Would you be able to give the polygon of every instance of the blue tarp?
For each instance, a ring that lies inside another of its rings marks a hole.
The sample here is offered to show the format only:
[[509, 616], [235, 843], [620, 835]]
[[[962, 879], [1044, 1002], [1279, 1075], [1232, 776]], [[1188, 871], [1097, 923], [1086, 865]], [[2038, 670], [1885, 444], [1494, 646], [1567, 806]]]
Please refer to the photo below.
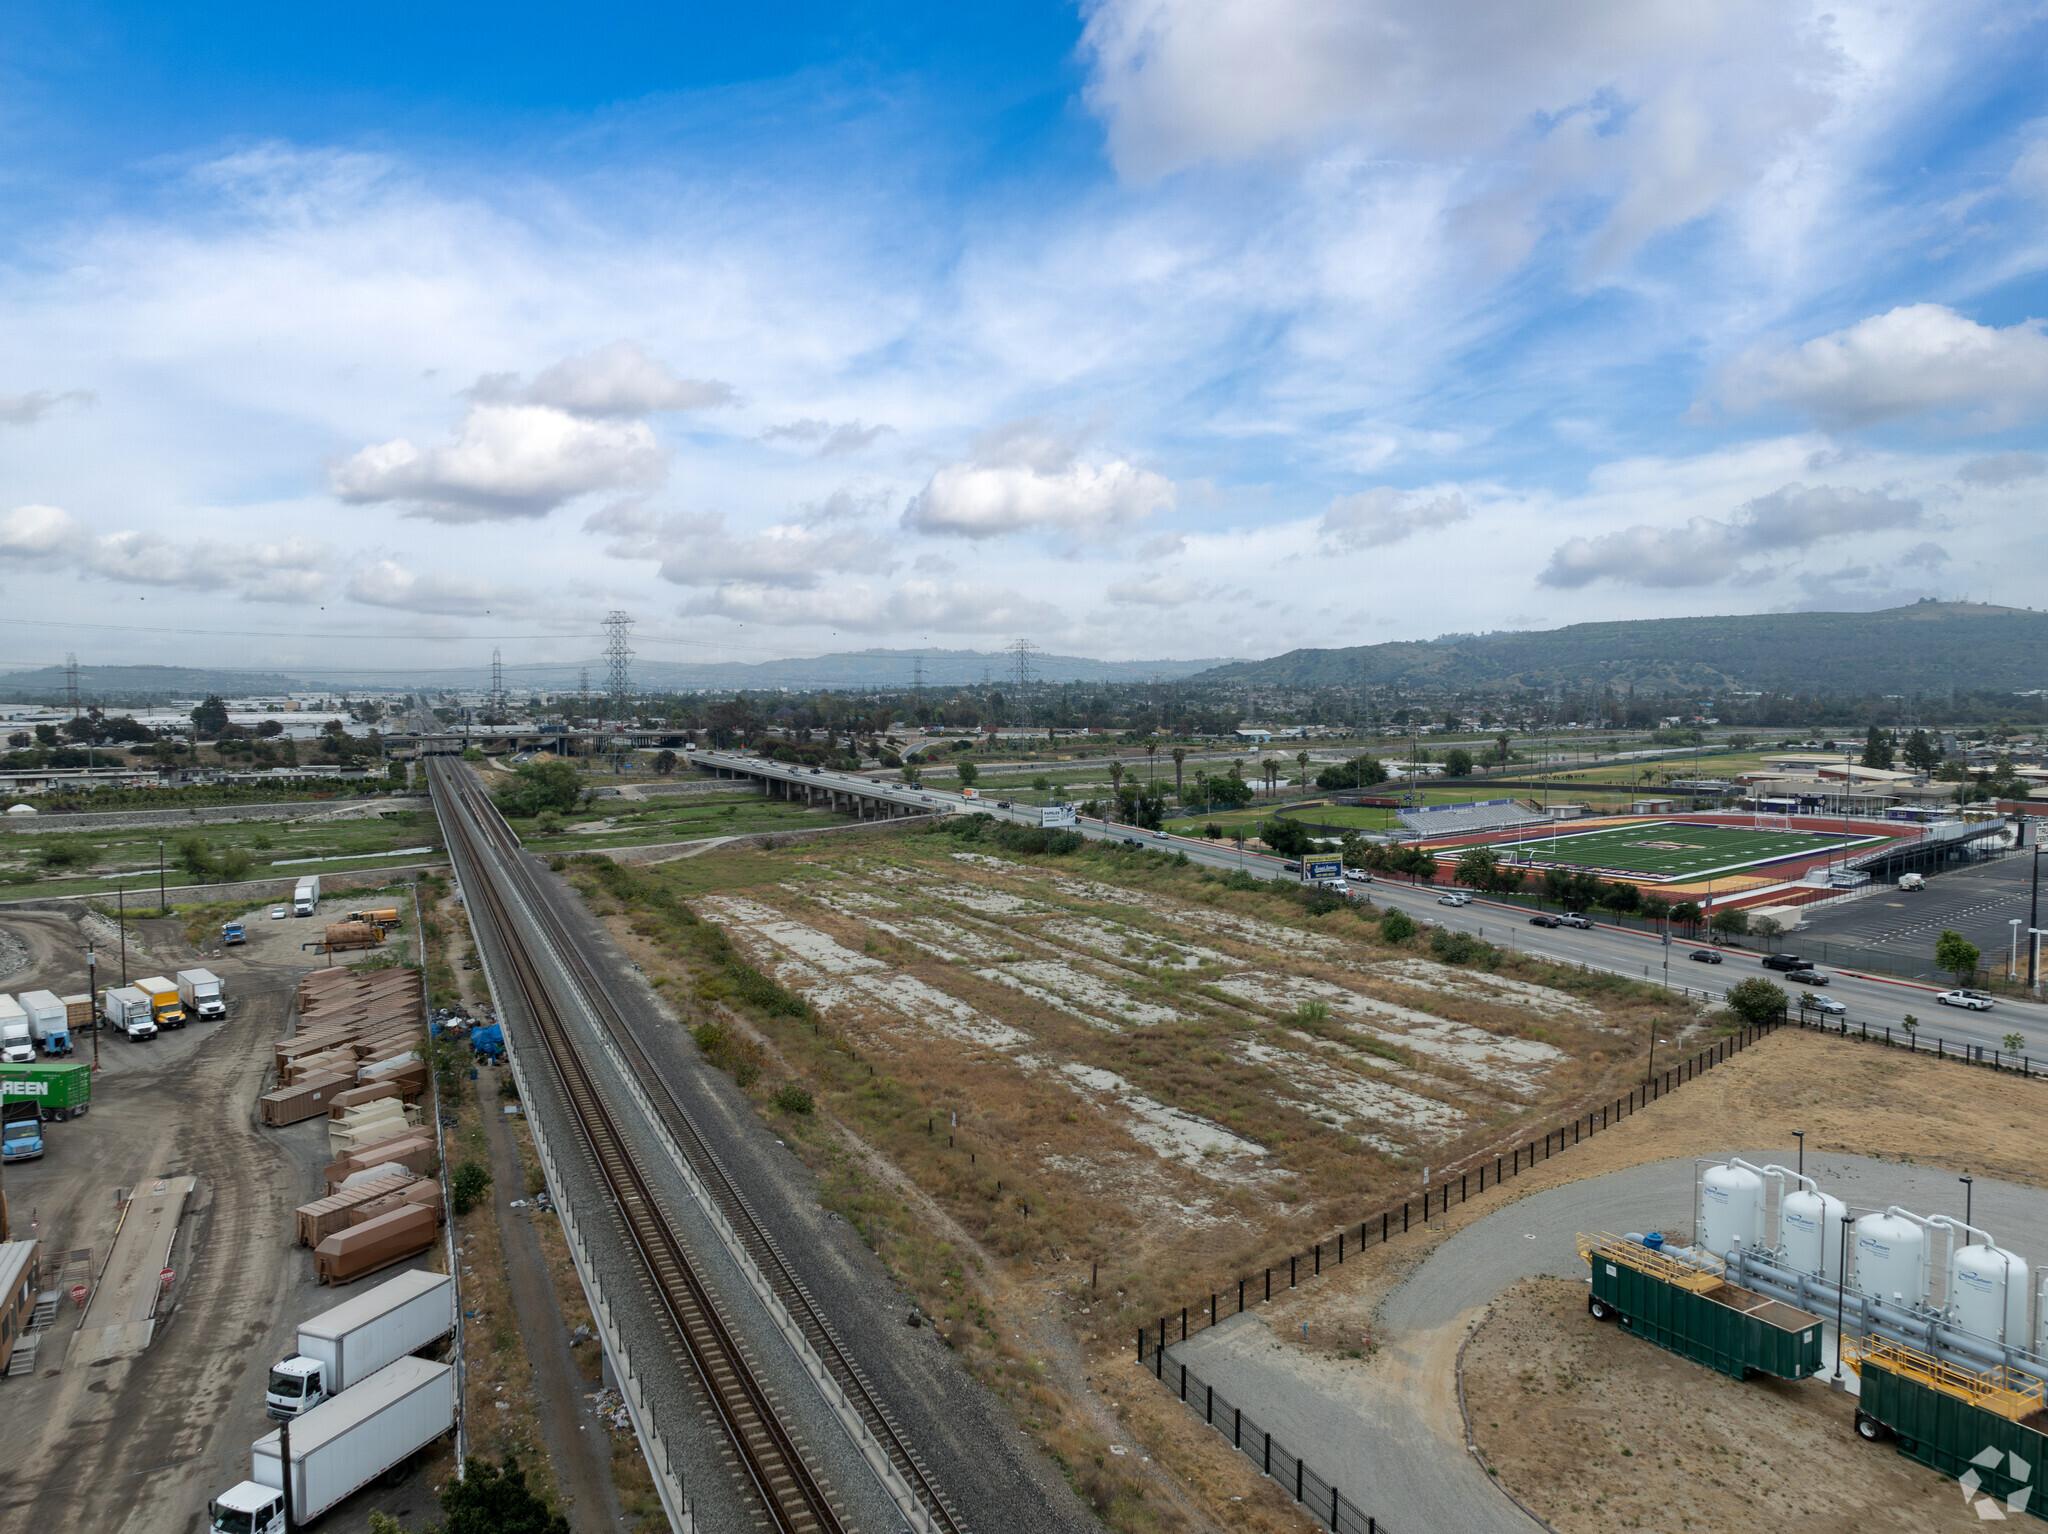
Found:
[[502, 1024], [492, 1023], [473, 1029], [470, 1038], [471, 1047], [479, 1055], [501, 1055], [504, 1048]]

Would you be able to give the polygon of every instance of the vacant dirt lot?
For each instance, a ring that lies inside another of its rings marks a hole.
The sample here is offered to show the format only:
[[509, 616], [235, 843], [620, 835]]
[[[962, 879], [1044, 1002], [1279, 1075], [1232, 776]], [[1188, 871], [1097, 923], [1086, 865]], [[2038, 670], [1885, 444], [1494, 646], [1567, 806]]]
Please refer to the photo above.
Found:
[[1981, 1526], [1953, 1483], [1881, 1446], [1862, 1445], [1852, 1436], [1853, 1396], [1831, 1391], [1825, 1380], [1736, 1382], [1651, 1345], [1619, 1327], [1590, 1322], [1580, 1281], [1541, 1279], [1521, 1282], [1502, 1296], [1466, 1351], [1465, 1385], [1474, 1431], [1491, 1464], [1526, 1503], [1563, 1534], [1595, 1534], [1614, 1529], [1795, 1528], [1829, 1534], [1962, 1530]]

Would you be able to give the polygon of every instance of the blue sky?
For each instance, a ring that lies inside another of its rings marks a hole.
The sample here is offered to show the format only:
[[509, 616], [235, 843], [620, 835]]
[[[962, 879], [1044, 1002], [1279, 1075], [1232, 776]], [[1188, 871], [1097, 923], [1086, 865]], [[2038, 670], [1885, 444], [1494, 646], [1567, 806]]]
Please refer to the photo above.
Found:
[[648, 657], [748, 659], [870, 645], [1041, 648], [1128, 658], [1235, 655], [1617, 617], [1893, 605], [1928, 594], [2028, 604], [2048, 570], [2048, 117], [2042, 8], [2009, 4], [1393, 4], [1380, 0], [1095, 0], [1083, 6], [780, 6], [770, 26], [726, 7], [14, 7], [0, 59], [0, 664], [86, 659], [390, 665], [581, 657], [605, 609], [632, 611]]

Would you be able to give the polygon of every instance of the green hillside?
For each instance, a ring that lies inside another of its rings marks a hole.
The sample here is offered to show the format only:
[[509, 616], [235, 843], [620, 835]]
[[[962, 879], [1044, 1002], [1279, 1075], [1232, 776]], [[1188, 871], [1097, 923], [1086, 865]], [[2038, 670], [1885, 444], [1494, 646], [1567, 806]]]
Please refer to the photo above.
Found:
[[1634, 685], [1651, 689], [1739, 689], [1892, 694], [2030, 690], [2048, 686], [2048, 611], [1929, 601], [1877, 612], [1768, 614], [1578, 624], [1555, 630], [1448, 636], [1431, 641], [1292, 651], [1266, 661], [1229, 664], [1200, 674], [1198, 680], [1227, 684], [1320, 686], [1357, 685], [1474, 690], [1524, 686], [1573, 688]]

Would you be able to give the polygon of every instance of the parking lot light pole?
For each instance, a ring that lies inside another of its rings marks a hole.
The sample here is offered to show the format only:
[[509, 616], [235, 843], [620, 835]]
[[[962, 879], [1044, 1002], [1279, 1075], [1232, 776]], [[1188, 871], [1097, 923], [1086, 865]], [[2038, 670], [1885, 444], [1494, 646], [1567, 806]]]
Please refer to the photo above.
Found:
[[2008, 979], [2017, 979], [2017, 938], [2019, 934], [2019, 930], [2023, 923], [2021, 918], [2011, 918], [2008, 923], [2011, 930], [2011, 952], [2008, 975]]
[[2037, 838], [2034, 848], [2028, 925], [2029, 931], [2036, 934], [2037, 940], [2030, 955], [2030, 962], [2027, 982], [2029, 987], [2035, 990], [2038, 1000], [2039, 986], [2039, 945], [2038, 941], [2039, 923], [2039, 877], [2041, 848], [2038, 838], [2038, 825]]

